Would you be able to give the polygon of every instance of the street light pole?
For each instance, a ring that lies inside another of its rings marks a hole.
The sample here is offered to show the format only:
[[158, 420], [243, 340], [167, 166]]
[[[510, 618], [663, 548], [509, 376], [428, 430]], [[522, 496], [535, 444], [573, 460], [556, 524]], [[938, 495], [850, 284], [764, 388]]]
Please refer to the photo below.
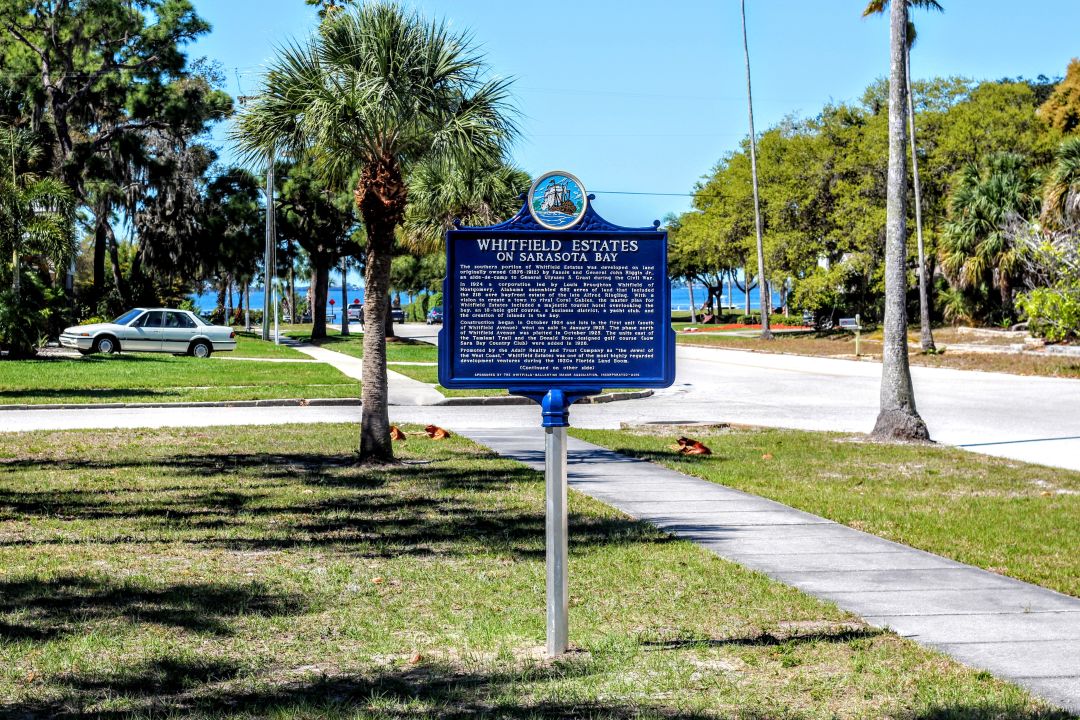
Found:
[[567, 499], [567, 430], [565, 426], [545, 426], [546, 548], [546, 623], [547, 653], [549, 657], [556, 657], [566, 652], [568, 645], [568, 522]]
[[266, 341], [270, 340], [270, 318], [272, 310], [272, 279], [276, 274], [276, 259], [274, 189], [275, 184], [274, 169], [274, 153], [271, 149], [268, 158], [266, 185], [266, 233], [264, 259], [264, 287], [262, 333], [262, 339]]

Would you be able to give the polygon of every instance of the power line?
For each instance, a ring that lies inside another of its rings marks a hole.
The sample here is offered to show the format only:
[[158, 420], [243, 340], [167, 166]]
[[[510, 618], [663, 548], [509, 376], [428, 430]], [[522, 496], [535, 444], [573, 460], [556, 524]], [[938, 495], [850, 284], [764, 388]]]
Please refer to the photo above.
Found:
[[694, 193], [651, 192], [637, 191], [617, 191], [597, 190], [589, 189], [588, 192], [598, 194], [622, 195], [637, 196], [653, 196], [676, 197], [694, 197]]

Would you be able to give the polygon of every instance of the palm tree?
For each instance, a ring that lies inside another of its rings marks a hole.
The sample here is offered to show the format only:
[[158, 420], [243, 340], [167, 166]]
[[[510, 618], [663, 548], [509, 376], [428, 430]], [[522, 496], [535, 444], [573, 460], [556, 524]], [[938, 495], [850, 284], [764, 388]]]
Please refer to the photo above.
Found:
[[448, 163], [440, 159], [420, 164], [411, 172], [409, 178], [409, 205], [406, 211], [404, 225], [404, 241], [412, 252], [421, 255], [436, 251], [442, 244], [445, 232], [453, 227], [453, 222], [458, 219], [465, 225], [489, 225], [513, 215], [521, 206], [521, 197], [529, 188], [531, 180], [527, 173], [503, 162], [493, 163]]
[[889, 146], [885, 265], [885, 307], [880, 410], [872, 435], [877, 438], [895, 440], [929, 440], [929, 433], [916, 408], [907, 350], [906, 275], [906, 161], [905, 145], [907, 104], [906, 62], [908, 18], [908, 4], [904, 2], [892, 3], [890, 18]]
[[1055, 162], [1051, 169], [1046, 185], [1043, 203], [1042, 220], [1047, 227], [1054, 229], [1074, 227], [1080, 223], [1080, 137], [1071, 137], [1061, 142], [1056, 152]]
[[[769, 316], [771, 301], [771, 294], [765, 277], [762, 229], [757, 173], [756, 150], [756, 138], [754, 124], [750, 65], [746, 25], [745, 0], [741, 0], [741, 12], [744, 47], [750, 132], [749, 143], [752, 179], [758, 272], [759, 299], [762, 321], [761, 338], [768, 340], [773, 338]], [[747, 285], [747, 299], [749, 288], [749, 278], [743, 278]]]
[[0, 173], [0, 248], [12, 258], [12, 292], [17, 301], [21, 290], [21, 258], [28, 253], [46, 257], [56, 269], [63, 266], [75, 255], [74, 221], [74, 198], [70, 189], [60, 181], [49, 177], [41, 177], [30, 169], [38, 163], [41, 153], [28, 132], [8, 127], [0, 138], [0, 147], [11, 172]]
[[365, 305], [373, 311], [364, 313], [363, 397], [360, 448], [361, 461], [387, 461], [393, 459], [387, 404], [385, 317], [389, 306], [389, 281], [396, 231], [403, 221], [409, 198], [408, 174], [418, 163], [437, 157], [458, 161], [471, 158], [498, 159], [514, 133], [506, 79], [485, 80], [487, 65], [467, 34], [454, 32], [443, 22], [431, 22], [392, 3], [378, 2], [329, 13], [307, 44], [292, 44], [282, 50], [265, 77], [260, 95], [241, 112], [232, 136], [248, 160], [256, 164], [273, 146], [291, 155], [312, 151], [329, 184], [353, 183], [355, 203], [365, 227]]
[[1017, 226], [1038, 213], [1040, 201], [1040, 187], [1037, 175], [1029, 167], [1024, 157], [1014, 153], [997, 153], [988, 157], [982, 166], [970, 165], [961, 172], [950, 199], [950, 220], [946, 223], [941, 254], [942, 267], [949, 279], [962, 289], [996, 287], [1000, 293], [1001, 310], [1005, 317], [1011, 316], [1014, 281], [1020, 272], [1023, 251], [1015, 242]]
[[[910, 52], [916, 41], [916, 32], [913, 24], [909, 21], [907, 31], [908, 35], [905, 53], [905, 71], [908, 112], [908, 125], [912, 170], [915, 214], [917, 237], [917, 251], [920, 309], [920, 339], [923, 352], [934, 352], [936, 348], [933, 337], [930, 319], [928, 277], [927, 279], [922, 219], [922, 206], [914, 121], [915, 116], [911, 78]], [[889, 4], [889, 0], [871, 0], [862, 15], [883, 14]], [[942, 6], [935, 0], [907, 0], [908, 6], [934, 10], [943, 12]]]

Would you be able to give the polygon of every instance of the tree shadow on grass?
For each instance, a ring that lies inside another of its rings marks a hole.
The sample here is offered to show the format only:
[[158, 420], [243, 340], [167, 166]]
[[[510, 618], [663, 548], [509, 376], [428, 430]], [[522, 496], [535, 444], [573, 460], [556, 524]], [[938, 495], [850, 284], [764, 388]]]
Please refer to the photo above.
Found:
[[767, 632], [754, 635], [719, 638], [702, 638], [692, 637], [640, 642], [641, 646], [648, 650], [675, 650], [689, 648], [724, 647], [748, 646], [752, 647], [773, 646], [793, 646], [818, 642], [843, 643], [855, 640], [874, 638], [884, 634], [883, 630], [869, 627], [859, 628], [842, 627], [827, 630], [777, 635]]
[[631, 459], [630, 461], [645, 461], [661, 466], [673, 463], [675, 468], [686, 467], [692, 467], [705, 464], [713, 464], [730, 460], [727, 456], [718, 454], [706, 455], [681, 455], [674, 450], [666, 451], [646, 450], [638, 448], [624, 447], [613, 447], [608, 451], [601, 453], [594, 452], [590, 454], [574, 454], [581, 459], [576, 459], [577, 462], [584, 462], [593, 463], [601, 461], [598, 456], [605, 455], [609, 452], [618, 454]]
[[[0, 521], [36, 519], [78, 523], [55, 540], [43, 531], [40, 538], [19, 537], [0, 541], [0, 546], [94, 543], [183, 542], [198, 546], [240, 550], [276, 550], [298, 548], [329, 548], [355, 555], [384, 558], [413, 555], [474, 555], [479, 551], [515, 558], [536, 558], [544, 555], [544, 509], [538, 491], [529, 499], [508, 491], [517, 488], [542, 488], [543, 478], [531, 469], [505, 463], [494, 467], [460, 466], [440, 461], [372, 470], [356, 467], [351, 455], [257, 454], [177, 455], [140, 460], [58, 459], [0, 461], [0, 475], [21, 471], [153, 473], [154, 480], [164, 480], [173, 491], [158, 492], [153, 484], [104, 490], [56, 490], [0, 491]], [[571, 514], [571, 548], [616, 544], [669, 542], [670, 536], [646, 524], [625, 518]], [[492, 459], [488, 454], [466, 453], [454, 460]], [[317, 499], [303, 499], [313, 487], [321, 490]], [[190, 490], [169, 479], [191, 479]], [[131, 523], [137, 523], [138, 533], [131, 533]]]
[[[425, 664], [405, 670], [394, 669], [368, 674], [324, 676], [272, 681], [262, 675], [245, 678], [236, 664], [218, 660], [178, 660], [170, 658], [141, 663], [102, 674], [64, 674], [48, 682], [57, 699], [0, 704], [0, 715], [36, 720], [43, 718], [98, 720], [128, 720], [163, 717], [261, 717], [376, 718], [387, 720], [422, 718], [457, 720], [485, 718], [512, 720], [563, 720], [580, 717], [599, 720], [715, 720], [738, 717], [742, 720], [798, 720], [808, 716], [801, 711], [750, 707], [724, 714], [681, 711], [657, 702], [588, 701], [574, 702], [532, 698], [553, 695], [552, 686], [560, 681], [585, 678], [599, 671], [594, 660], [570, 660], [521, 668], [466, 672], [446, 664]], [[979, 705], [943, 705], [910, 715], [915, 720], [1065, 720], [1067, 712], [1019, 710], [989, 702]]]
[[[165, 399], [180, 396], [182, 391], [175, 389], [135, 388], [85, 388], [53, 389], [34, 388], [19, 390], [0, 390], [0, 404], [18, 403], [28, 398], [46, 398], [58, 403], [68, 401], [83, 404], [96, 404], [108, 402], [123, 402], [126, 398], [137, 397], [145, 399], [149, 397]], [[48, 404], [46, 403], [31, 403], [35, 404]]]
[[[0, 705], [0, 714], [31, 719], [48, 718], [99, 720], [131, 720], [135, 718], [170, 717], [268, 716], [338, 718], [370, 717], [397, 720], [417, 718], [461, 719], [490, 718], [549, 720], [572, 718], [594, 718], [598, 720], [624, 720], [652, 718], [671, 720], [705, 720], [716, 716], [679, 712], [661, 705], [588, 702], [575, 703], [524, 699], [552, 682], [593, 674], [592, 663], [567, 661], [507, 671], [466, 672], [449, 665], [436, 664], [422, 665], [406, 670], [389, 670], [368, 675], [345, 675], [268, 683], [258, 682], [259, 690], [249, 689], [253, 683], [239, 679], [235, 664], [211, 661], [178, 661], [169, 659], [140, 664], [105, 675], [63, 675], [52, 683], [64, 699], [49, 702]], [[753, 713], [741, 715], [751, 720], [764, 717]]]
[[0, 639], [44, 641], [60, 636], [84, 631], [88, 624], [117, 620], [170, 626], [194, 632], [224, 635], [232, 634], [231, 620], [244, 615], [278, 616], [303, 614], [308, 611], [309, 603], [303, 595], [280, 593], [260, 583], [179, 583], [150, 587], [84, 576], [68, 575], [45, 580], [31, 579], [0, 582], [0, 616], [8, 616], [10, 620], [0, 621]]
[[157, 699], [233, 679], [241, 673], [241, 667], [233, 662], [215, 659], [198, 659], [180, 660], [173, 658], [164, 658], [123, 667], [108, 675], [82, 675], [75, 673], [65, 673], [52, 681], [57, 685], [72, 691], [83, 701], [120, 696]]
[[981, 704], [941, 705], [919, 712], [911, 716], [912, 720], [1075, 720], [1076, 715], [1059, 709], [1049, 709], [1042, 711], [1017, 709], [992, 702]]
[[64, 364], [103, 365], [109, 363], [118, 364], [129, 363], [167, 363], [173, 361], [171, 354], [150, 352], [130, 351], [125, 351], [115, 354], [94, 354], [83, 356], [62, 355], [38, 356], [28, 359], [22, 359], [18, 361], [25, 365], [42, 364]]

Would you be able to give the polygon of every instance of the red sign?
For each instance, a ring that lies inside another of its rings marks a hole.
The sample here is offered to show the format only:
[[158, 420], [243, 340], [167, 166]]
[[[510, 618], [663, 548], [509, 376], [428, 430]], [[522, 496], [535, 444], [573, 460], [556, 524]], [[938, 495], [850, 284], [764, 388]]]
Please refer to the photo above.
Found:
[[360, 302], [359, 300], [354, 298], [353, 303], [354, 304], [360, 304]]
[[336, 304], [334, 299], [330, 299], [329, 302], [332, 305]]

